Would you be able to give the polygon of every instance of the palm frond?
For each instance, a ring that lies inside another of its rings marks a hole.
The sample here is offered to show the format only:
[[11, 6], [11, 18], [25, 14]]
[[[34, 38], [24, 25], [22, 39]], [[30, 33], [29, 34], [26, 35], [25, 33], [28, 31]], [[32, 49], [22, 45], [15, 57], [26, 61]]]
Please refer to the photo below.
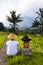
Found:
[[7, 16], [7, 20], [10, 22], [12, 22], [13, 21], [11, 17]]

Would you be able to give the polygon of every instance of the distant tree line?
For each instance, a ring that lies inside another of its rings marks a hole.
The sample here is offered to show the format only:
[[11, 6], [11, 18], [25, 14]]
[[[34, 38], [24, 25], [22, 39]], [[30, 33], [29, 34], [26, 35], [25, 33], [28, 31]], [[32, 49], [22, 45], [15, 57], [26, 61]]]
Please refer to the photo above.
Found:
[[23, 21], [23, 17], [22, 19], [21, 14], [16, 15], [16, 11], [12, 10], [14, 11], [10, 11], [10, 13], [11, 15], [6, 17], [6, 18], [8, 21], [9, 23], [10, 21], [10, 28], [8, 28], [4, 27], [4, 24], [0, 22], [0, 31], [4, 31], [5, 29], [5, 31], [14, 32], [14, 33], [18, 32], [18, 24], [16, 23]]
[[[11, 27], [7, 29], [6, 27], [4, 27], [3, 23], [0, 22], [0, 32], [1, 30], [10, 31], [10, 32], [15, 32], [16, 33], [17, 32], [17, 33], [20, 32], [20, 33], [23, 32], [23, 33], [31, 33], [31, 34], [42, 34], [43, 35], [43, 8], [41, 8], [39, 9], [39, 12], [36, 12], [36, 14], [38, 14], [38, 16], [35, 19], [30, 28], [26, 28], [24, 30], [20, 30], [18, 29], [18, 24], [16, 24], [23, 21], [23, 17], [21, 17], [21, 14], [16, 15], [16, 11], [13, 10], [13, 11], [10, 11], [10, 13], [11, 15], [10, 16], [7, 16], [7, 19], [11, 24], [10, 24]], [[21, 32], [20, 32], [21, 31]]]
[[1, 21], [0, 23], [0, 31], [4, 31], [5, 29], [4, 25]]

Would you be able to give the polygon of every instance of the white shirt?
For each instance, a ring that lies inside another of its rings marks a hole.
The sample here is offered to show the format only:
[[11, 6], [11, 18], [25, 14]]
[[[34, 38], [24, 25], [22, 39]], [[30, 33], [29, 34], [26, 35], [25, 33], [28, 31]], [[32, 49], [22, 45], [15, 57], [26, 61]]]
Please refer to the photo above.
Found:
[[7, 48], [7, 55], [12, 55], [17, 54], [18, 50], [18, 42], [17, 41], [13, 41], [11, 40], [6, 42]]

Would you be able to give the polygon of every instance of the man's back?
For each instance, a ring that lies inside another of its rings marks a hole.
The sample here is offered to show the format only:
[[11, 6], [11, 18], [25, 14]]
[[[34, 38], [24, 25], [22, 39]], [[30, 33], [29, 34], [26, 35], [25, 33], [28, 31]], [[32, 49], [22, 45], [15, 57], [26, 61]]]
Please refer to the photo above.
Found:
[[18, 42], [13, 40], [8, 41], [6, 42], [7, 48], [7, 55], [12, 55], [17, 54], [18, 50]]

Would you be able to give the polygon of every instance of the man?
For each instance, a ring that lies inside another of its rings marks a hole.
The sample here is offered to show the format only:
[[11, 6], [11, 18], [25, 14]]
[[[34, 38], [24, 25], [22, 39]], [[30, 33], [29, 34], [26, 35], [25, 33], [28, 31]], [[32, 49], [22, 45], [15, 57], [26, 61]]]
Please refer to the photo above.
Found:
[[18, 53], [18, 45], [19, 43], [18, 42], [14, 40], [17, 36], [16, 37], [13, 33], [11, 34], [6, 38], [10, 39], [10, 40], [6, 42], [7, 48], [7, 55], [9, 56], [13, 56], [13, 55]]

